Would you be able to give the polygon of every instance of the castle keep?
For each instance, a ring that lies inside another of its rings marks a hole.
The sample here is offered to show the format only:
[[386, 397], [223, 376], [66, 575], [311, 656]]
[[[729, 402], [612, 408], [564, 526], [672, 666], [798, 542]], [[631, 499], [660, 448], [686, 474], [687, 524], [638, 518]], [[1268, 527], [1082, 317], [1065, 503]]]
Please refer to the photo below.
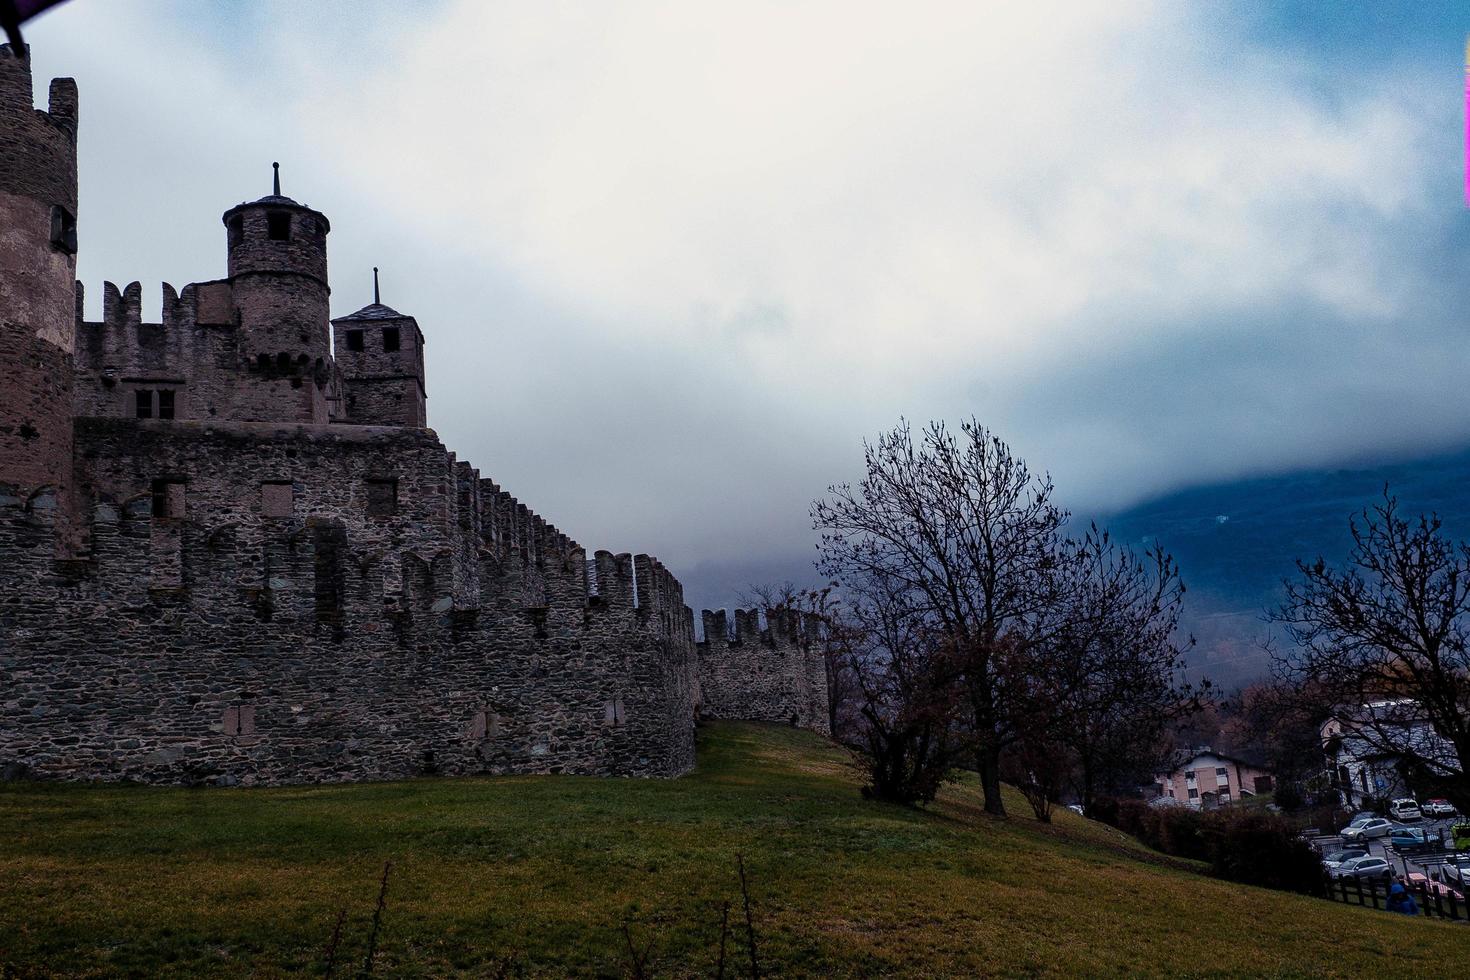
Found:
[[104, 286], [102, 322], [83, 321], [81, 284], [76, 282], [78, 99], [70, 78], [51, 82], [48, 111], [34, 110], [29, 63], [0, 45], [0, 569], [0, 767], [45, 778], [133, 779], [175, 783], [291, 782], [394, 778], [420, 773], [535, 772], [675, 776], [692, 767], [697, 717], [752, 718], [827, 730], [827, 687], [815, 624], [790, 614], [737, 613], [733, 632], [722, 614], [704, 613], [705, 642], [698, 643], [680, 583], [654, 557], [586, 551], [441, 443], [427, 426], [423, 334], [416, 320], [375, 300], [352, 315], [330, 320], [326, 216], [279, 192], [225, 211], [226, 276], [163, 292], [162, 323], [142, 323], [140, 285]]

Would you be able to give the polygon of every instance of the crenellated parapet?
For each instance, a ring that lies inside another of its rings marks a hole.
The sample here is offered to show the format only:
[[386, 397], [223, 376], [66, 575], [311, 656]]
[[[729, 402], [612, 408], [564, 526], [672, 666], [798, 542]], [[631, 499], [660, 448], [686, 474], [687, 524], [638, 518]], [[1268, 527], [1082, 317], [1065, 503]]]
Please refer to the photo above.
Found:
[[730, 617], [725, 610], [701, 611], [704, 639], [698, 644], [699, 712], [703, 718], [757, 720], [790, 724], [830, 735], [830, 726], [824, 627], [819, 617], [789, 609], [736, 609]]

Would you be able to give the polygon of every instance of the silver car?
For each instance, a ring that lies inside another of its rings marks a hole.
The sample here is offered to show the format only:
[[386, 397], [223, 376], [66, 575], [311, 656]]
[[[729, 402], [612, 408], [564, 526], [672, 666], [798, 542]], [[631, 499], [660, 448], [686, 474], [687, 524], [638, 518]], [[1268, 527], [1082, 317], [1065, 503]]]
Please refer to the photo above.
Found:
[[1325, 869], [1330, 873], [1336, 870], [1348, 861], [1356, 858], [1368, 856], [1367, 851], [1361, 848], [1348, 848], [1329, 852], [1323, 855], [1322, 862]]
[[1366, 855], [1348, 860], [1334, 870], [1328, 872], [1333, 879], [1357, 879], [1361, 881], [1382, 881], [1386, 883], [1393, 878], [1393, 869], [1387, 860], [1381, 857]]
[[1363, 841], [1388, 835], [1395, 825], [1392, 821], [1384, 818], [1374, 817], [1355, 825], [1350, 825], [1342, 830], [1341, 836], [1344, 841]]

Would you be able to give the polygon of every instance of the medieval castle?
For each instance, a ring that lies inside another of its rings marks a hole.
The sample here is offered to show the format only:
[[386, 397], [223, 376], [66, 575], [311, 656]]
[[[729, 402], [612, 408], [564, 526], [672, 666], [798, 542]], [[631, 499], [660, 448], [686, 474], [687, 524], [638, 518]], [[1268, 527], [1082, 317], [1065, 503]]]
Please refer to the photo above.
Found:
[[597, 551], [594, 557], [443, 445], [426, 425], [425, 337], [416, 320], [377, 301], [335, 321], [328, 316], [327, 217], [279, 192], [224, 211], [225, 278], [163, 290], [162, 323], [141, 322], [139, 284], [105, 285], [103, 322], [83, 322], [81, 284], [76, 281], [78, 96], [71, 78], [51, 81], [48, 111], [34, 110], [29, 61], [0, 45], [0, 607], [0, 768], [37, 777], [231, 784], [398, 778], [419, 773], [574, 773], [674, 777], [693, 766], [697, 717], [762, 719], [827, 730], [827, 688], [814, 625], [795, 615], [736, 612], [732, 634], [722, 613], [705, 613], [700, 644], [679, 583], [655, 558]]

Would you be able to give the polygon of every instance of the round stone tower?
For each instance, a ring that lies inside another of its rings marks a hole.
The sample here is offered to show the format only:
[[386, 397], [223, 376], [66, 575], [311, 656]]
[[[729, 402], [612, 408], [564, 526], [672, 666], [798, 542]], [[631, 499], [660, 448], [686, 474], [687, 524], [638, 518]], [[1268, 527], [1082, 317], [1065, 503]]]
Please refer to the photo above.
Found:
[[77, 87], [71, 78], [51, 81], [48, 112], [34, 109], [30, 63], [6, 45], [0, 45], [0, 346], [0, 485], [0, 493], [17, 492], [33, 498], [37, 506], [66, 506], [71, 479], [72, 445], [72, 362], [76, 317], [75, 265], [77, 198]]
[[256, 201], [240, 204], [223, 213], [228, 245], [227, 274], [239, 320], [241, 351], [250, 365], [273, 371], [289, 370], [308, 375], [320, 369], [329, 356], [329, 289], [327, 277], [326, 240], [330, 227], [325, 215], [280, 194], [279, 167], [275, 172], [273, 193]]

